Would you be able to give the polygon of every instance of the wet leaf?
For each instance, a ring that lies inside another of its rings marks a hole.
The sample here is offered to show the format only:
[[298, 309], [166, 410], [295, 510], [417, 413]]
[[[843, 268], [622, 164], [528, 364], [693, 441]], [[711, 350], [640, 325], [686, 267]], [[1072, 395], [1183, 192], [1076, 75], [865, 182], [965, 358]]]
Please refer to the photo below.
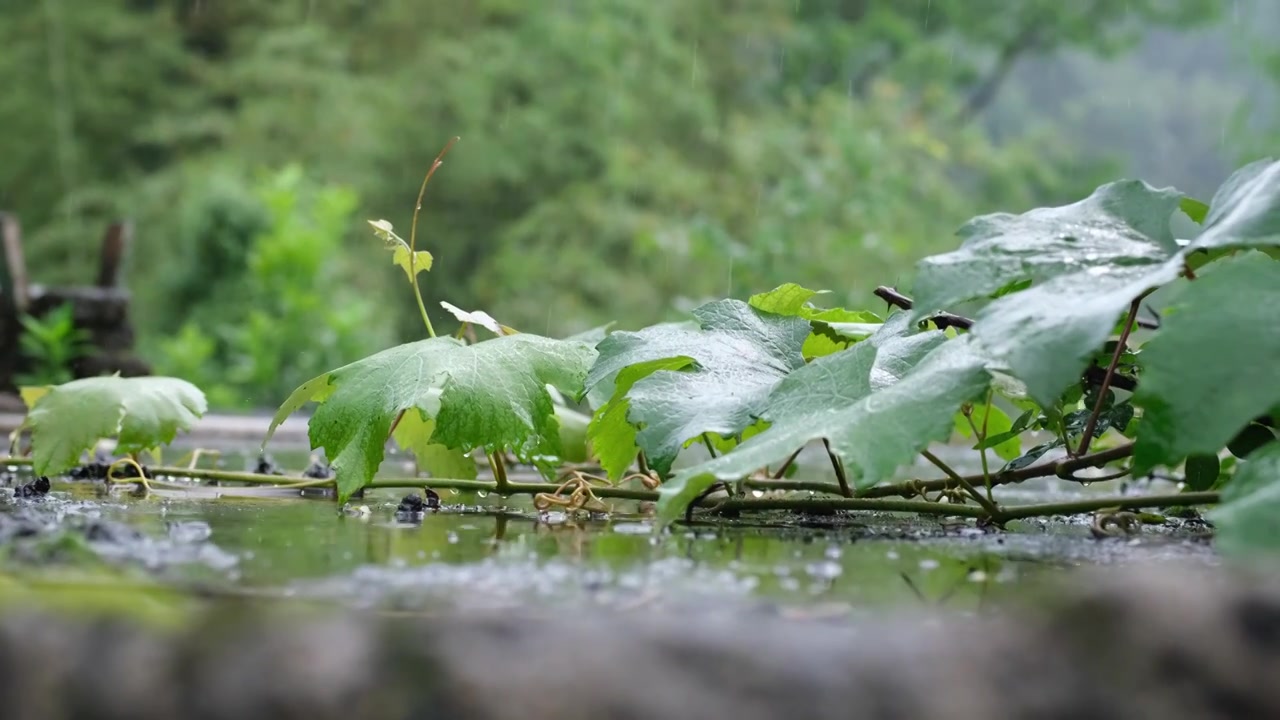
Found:
[[859, 488], [867, 488], [889, 477], [933, 441], [948, 438], [953, 430], [953, 416], [963, 403], [972, 401], [986, 390], [989, 381], [984, 358], [973, 349], [967, 336], [943, 342], [944, 334], [935, 332], [885, 338], [881, 344], [874, 338], [847, 351], [817, 360], [786, 378], [774, 392], [763, 417], [773, 425], [726, 455], [677, 472], [661, 489], [660, 517], [667, 521], [678, 516], [697, 495], [716, 482], [739, 479], [760, 468], [777, 463], [810, 441], [828, 439], [833, 453], [842, 460], [850, 481]]
[[417, 407], [406, 411], [393, 432], [392, 437], [400, 448], [413, 454], [420, 468], [436, 478], [474, 479], [477, 475], [476, 461], [459, 448], [451, 448], [431, 441], [435, 430], [436, 421]]
[[1035, 446], [1019, 457], [1007, 463], [1001, 470], [1001, 472], [1010, 471], [1015, 471], [1030, 466], [1038, 460], [1049, 451], [1063, 446], [1061, 439], [1054, 439], [1042, 444]]
[[197, 387], [183, 380], [167, 377], [130, 377], [107, 376], [82, 379], [51, 387], [35, 403], [24, 422], [32, 431], [33, 469], [37, 475], [56, 475], [78, 464], [81, 454], [91, 450], [99, 439], [117, 437], [117, 452], [134, 453], [171, 443], [179, 431], [187, 431], [208, 410], [205, 396]]
[[1280, 306], [1280, 263], [1258, 252], [1220, 260], [1214, 270], [1187, 285], [1158, 333], [1145, 344], [1140, 359], [1143, 366], [1142, 379], [1133, 401], [1144, 410], [1134, 454], [1134, 475], [1140, 475], [1159, 465], [1174, 466], [1189, 454], [1216, 453], [1252, 420], [1280, 405], [1280, 376], [1274, 366], [1280, 355], [1280, 334], [1277, 330], [1276, 308]]
[[575, 397], [582, 392], [582, 382], [596, 354], [587, 344], [519, 333], [468, 345], [450, 338], [434, 338], [394, 347], [312, 379], [298, 388], [275, 414], [267, 438], [292, 411], [312, 400], [321, 401], [308, 425], [312, 447], [323, 447], [335, 471], [340, 503], [372, 479], [383, 459], [384, 447], [394, 419], [403, 411], [420, 409], [422, 417], [436, 421], [429, 441], [464, 452], [478, 447], [489, 453], [500, 449], [556, 455], [562, 450], [555, 408], [547, 384]]
[[[754, 423], [775, 385], [789, 373], [805, 364], [800, 350], [811, 329], [807, 322], [799, 318], [765, 313], [737, 300], [719, 300], [693, 310], [700, 327], [657, 326], [636, 332], [615, 332], [599, 344], [599, 358], [587, 377], [587, 388], [605, 384], [614, 387], [608, 404], [602, 407], [591, 440], [599, 455], [610, 458], [615, 469], [622, 456], [632, 453], [619, 422], [623, 419], [637, 428], [635, 442], [645, 453], [652, 468], [665, 476], [685, 442], [705, 432], [732, 436]], [[638, 366], [620, 383], [618, 379], [626, 369]], [[625, 417], [619, 414], [621, 404], [626, 403]]]
[[1280, 492], [1280, 442], [1272, 442], [1251, 455], [1249, 459], [1241, 462], [1234, 476], [1226, 483], [1221, 492], [1221, 504], [1209, 512], [1208, 517], [1216, 525], [1216, 544], [1227, 553], [1245, 553], [1255, 551], [1273, 551], [1280, 548]]
[[1222, 248], [1236, 246], [1280, 245], [1280, 162], [1264, 158], [1238, 170], [1222, 184], [1211, 201], [1209, 211], [1203, 222], [1203, 229], [1191, 244], [1191, 248]]
[[1020, 430], [1015, 430], [1013, 422], [1004, 411], [994, 405], [978, 404], [973, 407], [969, 419], [959, 412], [955, 419], [955, 430], [968, 439], [974, 437], [973, 426], [981, 432], [986, 422], [986, 440], [977, 442], [972, 448], [976, 450], [993, 449], [996, 455], [1006, 461], [1013, 460], [1021, 454]]
[[[1036, 209], [1021, 215], [1000, 213], [976, 217], [958, 231], [964, 244], [956, 251], [926, 258], [917, 265], [914, 317], [921, 318], [961, 302], [983, 298], [1028, 279], [1037, 284], [1065, 275], [1075, 275], [1093, 268], [1106, 268], [1108, 273], [1162, 265], [1178, 250], [1168, 223], [1183, 196], [1173, 189], [1155, 189], [1139, 181], [1121, 181], [1099, 187], [1090, 197], [1071, 205]], [[1005, 295], [1005, 299], [1024, 295], [1025, 291]]]

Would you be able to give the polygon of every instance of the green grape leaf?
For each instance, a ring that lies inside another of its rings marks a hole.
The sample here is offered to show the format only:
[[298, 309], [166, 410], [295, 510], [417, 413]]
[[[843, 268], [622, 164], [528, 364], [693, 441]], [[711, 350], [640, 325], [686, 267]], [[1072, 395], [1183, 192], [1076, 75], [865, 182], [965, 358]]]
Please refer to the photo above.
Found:
[[1158, 465], [1173, 466], [1188, 455], [1216, 453], [1254, 418], [1280, 405], [1280, 375], [1275, 372], [1275, 362], [1280, 356], [1280, 340], [1275, 313], [1280, 304], [1280, 264], [1258, 251], [1222, 260], [1213, 272], [1204, 274], [1186, 287], [1158, 333], [1146, 343], [1140, 357], [1143, 368], [1141, 381], [1133, 402], [1144, 409], [1134, 450], [1133, 473], [1138, 477]]
[[1280, 524], [1275, 520], [1280, 514], [1280, 442], [1272, 442], [1251, 455], [1249, 459], [1241, 462], [1234, 476], [1226, 483], [1221, 492], [1220, 505], [1209, 512], [1208, 517], [1216, 526], [1215, 544], [1228, 554], [1244, 553], [1261, 550], [1272, 551], [1280, 547]]
[[1191, 249], [1247, 246], [1280, 245], [1280, 162], [1266, 159], [1249, 164], [1238, 170], [1222, 184], [1211, 201], [1201, 232], [1190, 245]]
[[398, 446], [414, 455], [421, 470], [425, 470], [433, 478], [475, 479], [477, 475], [477, 464], [466, 452], [458, 448], [451, 448], [432, 441], [436, 425], [436, 420], [418, 407], [406, 410], [400, 421], [396, 426], [392, 436]]
[[1024, 291], [995, 300], [978, 314], [972, 330], [992, 359], [1024, 383], [1031, 398], [1043, 405], [1051, 404], [1068, 385], [1078, 381], [1097, 350], [1112, 334], [1117, 323], [1135, 297], [1152, 288], [1176, 279], [1181, 269], [1181, 260], [1176, 258], [1160, 265], [1131, 267], [1096, 267], [1079, 274], [1060, 276]]
[[[1177, 209], [1182, 195], [1173, 189], [1155, 189], [1140, 181], [1121, 181], [1101, 186], [1089, 197], [1072, 205], [1035, 209], [1021, 215], [999, 213], [973, 218], [957, 232], [964, 242], [958, 250], [926, 258], [919, 263], [915, 291], [914, 317], [918, 319], [961, 302], [980, 299], [1029, 279], [1038, 284], [1060, 276], [1080, 274], [1092, 268], [1106, 268], [1108, 272], [1163, 264], [1178, 250], [1169, 225], [1173, 212]], [[1019, 291], [1004, 298], [1022, 296]]]
[[76, 465], [82, 453], [91, 450], [100, 439], [117, 437], [117, 452], [132, 453], [152, 449], [172, 442], [178, 432], [188, 430], [208, 410], [205, 396], [197, 387], [183, 380], [167, 377], [133, 377], [106, 376], [81, 379], [51, 387], [35, 401], [24, 423], [32, 432], [33, 469], [37, 475], [52, 475], [60, 473]]
[[[811, 328], [803, 319], [760, 312], [739, 300], [720, 300], [693, 310], [699, 329], [664, 326], [653, 327], [637, 332], [615, 332], [598, 345], [599, 357], [586, 379], [587, 388], [606, 382], [614, 387], [611, 404], [627, 400], [626, 421], [638, 428], [635, 439], [653, 469], [665, 477], [685, 442], [703, 432], [734, 435], [754, 423], [774, 386], [789, 373], [805, 364], [800, 350]], [[626, 441], [618, 431], [617, 416], [613, 416], [610, 425], [601, 424], [591, 439], [598, 453], [617, 459], [624, 453], [616, 444]], [[617, 379], [624, 369], [648, 362], [646, 376], [631, 379], [633, 385], [620, 397]], [[663, 367], [660, 362], [680, 358], [690, 359], [678, 370]]]
[[581, 394], [583, 381], [596, 353], [587, 344], [519, 333], [468, 345], [451, 338], [434, 338], [397, 346], [321, 375], [300, 386], [277, 412], [267, 435], [267, 440], [286, 416], [310, 400], [321, 401], [308, 423], [311, 446], [324, 448], [334, 470], [340, 503], [372, 479], [383, 459], [385, 444], [393, 421], [403, 411], [417, 408], [436, 422], [430, 441], [465, 452], [477, 448], [557, 455], [561, 449], [555, 407], [547, 385], [573, 396]]
[[615, 481], [622, 477], [640, 452], [636, 437], [638, 429], [627, 420], [630, 409], [630, 402], [626, 395], [636, 382], [660, 370], [678, 371], [693, 363], [692, 358], [680, 356], [643, 362], [624, 368], [617, 376], [614, 382], [614, 396], [594, 413], [587, 432], [599, 462], [610, 478]]
[[813, 440], [826, 439], [834, 455], [842, 461], [850, 481], [861, 490], [886, 479], [931, 442], [948, 438], [953, 430], [953, 416], [961, 405], [984, 393], [989, 383], [985, 358], [975, 351], [967, 335], [946, 341], [944, 333], [933, 331], [909, 336], [888, 337], [858, 344], [849, 351], [819, 359], [790, 375], [775, 389], [763, 418], [773, 425], [731, 452], [698, 465], [680, 470], [661, 489], [659, 516], [665, 522], [679, 516], [688, 503], [717, 481], [732, 481], [781, 460]]

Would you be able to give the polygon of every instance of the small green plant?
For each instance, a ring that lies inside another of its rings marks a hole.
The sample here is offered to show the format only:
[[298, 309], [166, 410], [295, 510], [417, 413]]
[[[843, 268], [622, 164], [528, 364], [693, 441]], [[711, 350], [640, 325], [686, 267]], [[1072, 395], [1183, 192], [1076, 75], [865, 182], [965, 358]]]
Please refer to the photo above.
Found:
[[310, 401], [320, 402], [308, 424], [312, 447], [323, 447], [335, 473], [340, 503], [371, 481], [383, 459], [386, 442], [392, 438], [415, 454], [420, 466], [437, 476], [474, 477], [477, 469], [469, 454], [478, 449], [488, 457], [497, 477], [505, 483], [504, 456], [509, 451], [524, 460], [548, 467], [564, 455], [560, 417], [573, 412], [556, 404], [549, 387], [570, 395], [578, 395], [596, 353], [588, 343], [517, 333], [481, 313], [467, 313], [445, 304], [467, 324], [483, 324], [499, 336], [470, 344], [460, 338], [438, 337], [421, 298], [418, 276], [432, 267], [432, 255], [416, 246], [418, 218], [425, 189], [456, 138], [443, 149], [424, 178], [415, 207], [409, 241], [401, 238], [387, 220], [369, 222], [391, 252], [393, 263], [403, 269], [413, 292], [429, 339], [397, 346], [318, 376], [300, 385], [276, 412], [263, 448], [280, 422]]
[[75, 324], [72, 304], [64, 303], [40, 318], [28, 314], [21, 317], [22, 331], [19, 337], [19, 348], [32, 369], [15, 377], [18, 386], [35, 386], [54, 385], [70, 381], [73, 377], [72, 363], [85, 354], [89, 345], [89, 334]]

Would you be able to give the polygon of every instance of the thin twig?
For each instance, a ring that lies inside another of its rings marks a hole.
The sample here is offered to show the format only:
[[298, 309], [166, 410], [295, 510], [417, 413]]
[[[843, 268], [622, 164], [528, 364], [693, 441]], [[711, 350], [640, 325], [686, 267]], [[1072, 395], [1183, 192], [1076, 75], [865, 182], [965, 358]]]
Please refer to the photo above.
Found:
[[1184, 492], [1175, 494], [1126, 497], [1104, 497], [1054, 503], [1048, 503], [1007, 507], [1002, 510], [1002, 518], [1007, 520], [1056, 515], [1070, 515], [1114, 508], [1131, 509], [1207, 505], [1219, 503], [1220, 497], [1219, 492]]
[[705, 432], [701, 434], [701, 439], [704, 445], [713, 459], [717, 457], [717, 454], [715, 450], [708, 434]]
[[790, 468], [804, 448], [802, 446], [785, 459], [781, 466], [772, 474], [772, 478], [777, 480], [782, 478]]
[[[884, 300], [890, 305], [905, 310], [912, 310], [914, 301], [909, 297], [888, 286], [878, 286], [872, 293]], [[946, 312], [939, 312], [927, 319], [934, 322], [942, 330], [952, 327], [967, 330], [971, 328], [974, 323], [973, 319]]]
[[416, 266], [416, 230], [426, 188], [435, 171], [442, 165], [444, 157], [451, 148], [460, 138], [455, 136], [442, 149], [426, 174], [420, 187], [420, 191], [415, 204], [410, 233], [409, 250], [409, 264], [411, 283], [419, 310], [430, 337], [435, 339], [436, 335], [426, 310], [419, 287]]
[[1074, 454], [1081, 457], [1087, 453], [1096, 427], [1103, 409], [1107, 393], [1110, 388], [1119, 361], [1124, 352], [1128, 338], [1131, 332], [1142, 301], [1152, 291], [1146, 291], [1132, 301], [1123, 329], [1116, 347], [1099, 389], [1097, 400], [1084, 430], [1083, 437], [1077, 450]]
[[[1076, 458], [1065, 458], [1061, 460], [994, 474], [991, 479], [992, 485], [1017, 484], [1030, 479], [1055, 476], [1079, 482], [1074, 473], [1085, 468], [1099, 467], [1132, 455], [1133, 443], [1124, 445]], [[948, 489], [957, 485], [952, 478], [923, 481], [916, 480], [874, 487], [861, 492], [859, 496], [870, 498], [898, 496], [908, 498], [917, 496], [921, 492], [934, 492]], [[964, 476], [968, 482], [982, 482], [981, 475]]]
[[850, 488], [842, 461], [835, 455], [830, 446], [828, 439], [824, 438], [823, 441], [824, 447], [834, 470], [841, 493], [844, 497], [854, 497]]
[[652, 473], [646, 457], [645, 453], [641, 450], [637, 455], [637, 467], [640, 473], [644, 475], [649, 475]]
[[499, 450], [490, 455], [490, 463], [494, 478], [495, 491], [499, 494], [505, 496], [510, 495], [509, 485], [503, 453]]
[[921, 455], [932, 464], [936, 466], [974, 498], [993, 520], [1001, 514], [998, 506], [992, 501], [983, 497], [965, 477], [960, 475], [947, 464], [928, 450], [922, 450]]

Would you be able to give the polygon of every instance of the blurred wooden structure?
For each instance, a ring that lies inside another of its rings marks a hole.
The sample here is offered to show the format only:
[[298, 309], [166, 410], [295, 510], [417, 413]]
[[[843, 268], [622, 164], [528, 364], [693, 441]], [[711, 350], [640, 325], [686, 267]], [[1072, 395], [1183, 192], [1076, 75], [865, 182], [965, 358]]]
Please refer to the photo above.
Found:
[[130, 376], [150, 374], [150, 367], [133, 354], [135, 335], [128, 316], [130, 297], [121, 280], [123, 263], [132, 239], [132, 224], [126, 220], [109, 224], [101, 244], [101, 256], [96, 284], [83, 286], [47, 286], [32, 282], [27, 270], [19, 221], [14, 215], [0, 212], [0, 384], [0, 393], [15, 391], [13, 376], [27, 370], [27, 359], [21, 355], [18, 340], [22, 331], [21, 319], [25, 314], [39, 318], [67, 303], [71, 305], [75, 326], [89, 333], [89, 353], [73, 362], [71, 370], [77, 378], [115, 373]]

